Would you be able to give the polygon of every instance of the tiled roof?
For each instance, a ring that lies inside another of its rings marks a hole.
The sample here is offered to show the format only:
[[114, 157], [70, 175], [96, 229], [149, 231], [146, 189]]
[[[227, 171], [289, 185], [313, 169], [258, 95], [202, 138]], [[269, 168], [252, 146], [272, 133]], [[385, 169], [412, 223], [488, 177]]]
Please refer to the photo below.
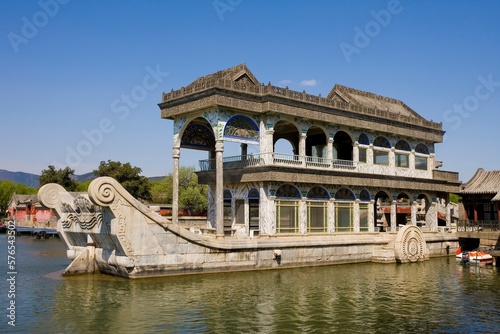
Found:
[[220, 80], [220, 79], [236, 81], [244, 80], [251, 83], [255, 85], [259, 84], [258, 80], [255, 77], [245, 64], [239, 64], [239, 65], [204, 76], [198, 78], [186, 87], [195, 86], [202, 83], [207, 80]]
[[327, 96], [328, 99], [339, 99], [351, 104], [355, 104], [369, 108], [388, 111], [397, 114], [407, 116], [420, 118], [421, 116], [401, 101], [399, 100], [371, 93], [336, 84]]
[[38, 196], [35, 194], [29, 195], [17, 194], [13, 194], [13, 197], [16, 202], [20, 204], [30, 203], [33, 204], [38, 203]]
[[[408, 106], [402, 101], [369, 92], [359, 90], [345, 86], [335, 84], [325, 100], [333, 100], [344, 103], [363, 112], [364, 109], [371, 110], [377, 110], [397, 116], [405, 117], [411, 120], [425, 120], [424, 118]], [[244, 63], [207, 75], [199, 77], [187, 86], [182, 88], [182, 95], [185, 89], [190, 94], [193, 92], [199, 91], [207, 87], [217, 86], [219, 80], [239, 82], [257, 86], [262, 85]], [[396, 119], [389, 115], [385, 115], [381, 117]], [[171, 97], [180, 95], [171, 94]]]
[[460, 192], [464, 194], [493, 194], [496, 196], [491, 200], [500, 200], [500, 170], [494, 171], [486, 171], [480, 167], [476, 172], [474, 176], [466, 183], [462, 185]]

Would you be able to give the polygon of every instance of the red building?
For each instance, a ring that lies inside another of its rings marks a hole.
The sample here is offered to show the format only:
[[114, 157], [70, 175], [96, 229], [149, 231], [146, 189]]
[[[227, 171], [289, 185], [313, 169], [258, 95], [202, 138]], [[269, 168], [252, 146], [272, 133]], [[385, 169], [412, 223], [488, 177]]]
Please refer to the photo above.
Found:
[[498, 222], [500, 215], [500, 171], [486, 171], [481, 168], [479, 168], [471, 179], [466, 183], [462, 185], [460, 193], [463, 202], [464, 210], [464, 216], [460, 219], [477, 222], [482, 221], [494, 221]]
[[22, 195], [14, 193], [9, 202], [8, 207], [8, 219], [14, 221], [16, 225], [27, 226], [48, 226], [51, 222], [55, 223], [56, 220], [54, 212], [50, 209], [42, 205], [38, 200], [38, 195]]

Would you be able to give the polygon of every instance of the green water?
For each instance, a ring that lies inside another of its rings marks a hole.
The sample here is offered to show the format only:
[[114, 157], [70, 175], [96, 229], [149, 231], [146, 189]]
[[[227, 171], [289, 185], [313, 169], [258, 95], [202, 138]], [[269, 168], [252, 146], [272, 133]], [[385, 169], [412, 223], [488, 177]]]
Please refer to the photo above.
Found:
[[[7, 261], [8, 245], [6, 235], [0, 235], [1, 269], [5, 278], [0, 283], [2, 318], [0, 332], [13, 333], [274, 333], [500, 333], [500, 270], [492, 267], [480, 267], [457, 264], [453, 258], [441, 258], [414, 264], [358, 264], [282, 270], [183, 276], [150, 279], [130, 280], [100, 275], [61, 277], [61, 272], [68, 264], [63, 243], [59, 239], [37, 240], [29, 236], [17, 237], [15, 241], [16, 251], [15, 298], [9, 298], [8, 293], [10, 288]], [[9, 302], [15, 301], [15, 327], [9, 325]]]

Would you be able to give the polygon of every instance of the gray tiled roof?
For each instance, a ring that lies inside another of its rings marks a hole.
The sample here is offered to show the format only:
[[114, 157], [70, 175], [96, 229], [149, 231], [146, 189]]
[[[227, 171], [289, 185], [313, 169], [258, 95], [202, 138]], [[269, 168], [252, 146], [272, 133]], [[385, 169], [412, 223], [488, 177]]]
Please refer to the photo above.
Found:
[[480, 167], [476, 172], [474, 176], [466, 183], [462, 185], [460, 193], [467, 194], [493, 194], [496, 196], [491, 200], [500, 200], [500, 170], [492, 171], [486, 171]]
[[327, 99], [333, 99], [337, 98], [342, 100], [345, 102], [379, 110], [383, 110], [402, 115], [407, 116], [420, 118], [421, 116], [401, 101], [399, 100], [367, 92], [336, 84], [328, 95]]

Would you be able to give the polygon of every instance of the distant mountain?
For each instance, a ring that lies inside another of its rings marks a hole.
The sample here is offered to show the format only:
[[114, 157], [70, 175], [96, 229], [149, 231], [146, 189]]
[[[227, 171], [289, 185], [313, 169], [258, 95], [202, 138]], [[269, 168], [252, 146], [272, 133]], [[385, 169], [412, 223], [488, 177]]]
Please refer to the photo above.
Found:
[[39, 185], [38, 175], [22, 172], [14, 172], [1, 169], [0, 170], [0, 180], [9, 180], [15, 183], [19, 183], [24, 184], [30, 187], [37, 188]]
[[72, 178], [74, 180], [77, 182], [82, 182], [80, 183], [86, 182], [86, 181], [95, 179], [97, 177], [95, 177], [93, 172], [90, 172], [85, 174], [79, 175], [73, 175]]
[[[14, 172], [2, 169], [0, 169], [0, 180], [10, 180], [15, 183], [25, 184], [30, 187], [35, 188], [39, 187], [39, 175], [22, 172]], [[72, 177], [75, 181], [80, 182], [84, 182], [95, 179], [93, 172], [83, 174], [79, 175], [73, 175]], [[160, 180], [164, 178], [164, 176], [160, 177], [150, 177], [147, 179], [152, 180]]]

